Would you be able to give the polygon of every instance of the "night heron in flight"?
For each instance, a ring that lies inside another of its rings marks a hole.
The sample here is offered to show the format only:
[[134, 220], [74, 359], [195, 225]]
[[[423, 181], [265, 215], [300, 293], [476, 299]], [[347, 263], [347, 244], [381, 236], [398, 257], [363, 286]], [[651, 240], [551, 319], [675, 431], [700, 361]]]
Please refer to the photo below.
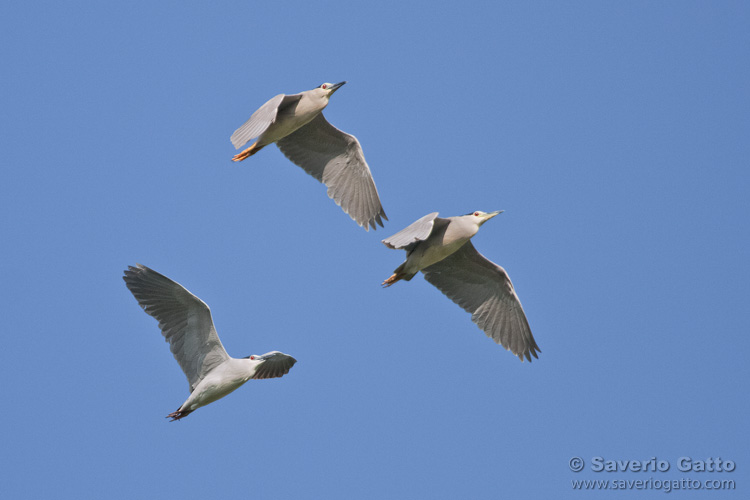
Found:
[[180, 365], [188, 380], [190, 388], [190, 396], [176, 411], [166, 416], [174, 421], [183, 418], [198, 408], [213, 402], [231, 393], [250, 379], [262, 379], [280, 377], [288, 373], [297, 360], [276, 350], [262, 355], [253, 355], [239, 359], [230, 357], [225, 350], [214, 327], [209, 307], [205, 303], [182, 286], [161, 274], [138, 263], [136, 268], [131, 266], [124, 272], [124, 281], [143, 309], [158, 321], [161, 330], [175, 358]]
[[427, 281], [472, 315], [472, 319], [488, 336], [520, 358], [531, 361], [531, 356], [538, 358], [537, 352], [541, 352], [534, 339], [522, 307], [506, 271], [480, 254], [470, 241], [481, 225], [502, 211], [488, 213], [477, 211], [470, 214], [456, 217], [439, 218], [437, 212], [426, 215], [401, 231], [382, 241], [389, 248], [406, 250], [407, 258], [382, 285], [387, 287], [402, 279], [408, 281], [419, 271], [423, 272]]
[[272, 98], [252, 114], [249, 120], [232, 134], [231, 141], [237, 150], [252, 139], [257, 138], [252, 145], [233, 157], [233, 161], [241, 161], [256, 153], [267, 145], [275, 142], [283, 154], [313, 177], [327, 186], [327, 193], [350, 217], [367, 230], [371, 227], [377, 230], [377, 224], [383, 225], [382, 219], [388, 220], [382, 207], [376, 187], [359, 142], [355, 137], [332, 126], [323, 116], [322, 111], [328, 104], [331, 95], [347, 82], [342, 82], [335, 84], [325, 83], [314, 89], [293, 95], [280, 94]]

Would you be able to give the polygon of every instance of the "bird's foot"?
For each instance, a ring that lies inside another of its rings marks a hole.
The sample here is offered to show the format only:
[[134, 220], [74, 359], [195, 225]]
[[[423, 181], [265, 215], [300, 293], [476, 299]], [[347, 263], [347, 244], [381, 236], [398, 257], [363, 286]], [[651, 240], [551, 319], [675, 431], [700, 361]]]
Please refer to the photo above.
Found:
[[257, 142], [233, 157], [231, 161], [237, 162], [242, 161], [258, 152], [263, 147], [257, 147]]
[[182, 411], [178, 409], [177, 411], [171, 413], [164, 418], [171, 418], [170, 422], [179, 420], [185, 417], [193, 411]]
[[390, 286], [396, 282], [402, 279], [403, 275], [402, 275], [395, 273], [392, 275], [381, 284], [381, 286], [385, 287], [389, 287]]

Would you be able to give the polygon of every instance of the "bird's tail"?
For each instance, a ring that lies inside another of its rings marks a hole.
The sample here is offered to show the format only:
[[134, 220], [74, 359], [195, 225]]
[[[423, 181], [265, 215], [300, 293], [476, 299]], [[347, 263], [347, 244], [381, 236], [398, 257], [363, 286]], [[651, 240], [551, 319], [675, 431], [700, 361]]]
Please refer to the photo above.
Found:
[[179, 409], [176, 411], [171, 413], [164, 418], [171, 418], [170, 422], [176, 421], [181, 419], [185, 417], [194, 411], [195, 410], [183, 410]]

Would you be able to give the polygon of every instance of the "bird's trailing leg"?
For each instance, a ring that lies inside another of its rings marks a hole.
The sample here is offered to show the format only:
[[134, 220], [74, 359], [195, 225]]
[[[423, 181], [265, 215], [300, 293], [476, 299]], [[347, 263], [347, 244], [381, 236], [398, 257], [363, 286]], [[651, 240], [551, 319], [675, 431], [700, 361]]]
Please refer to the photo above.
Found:
[[257, 141], [249, 147], [233, 157], [231, 161], [237, 162], [242, 161], [260, 151], [264, 146], [257, 146], [258, 142]]
[[385, 287], [389, 287], [390, 286], [396, 282], [404, 278], [405, 274], [400, 272], [396, 272], [383, 282], [382, 282], [381, 286]]
[[191, 413], [192, 413], [192, 410], [186, 411], [182, 411], [178, 409], [178, 410], [166, 416], [165, 418], [171, 418], [170, 422], [180, 420], [180, 419], [185, 417]]

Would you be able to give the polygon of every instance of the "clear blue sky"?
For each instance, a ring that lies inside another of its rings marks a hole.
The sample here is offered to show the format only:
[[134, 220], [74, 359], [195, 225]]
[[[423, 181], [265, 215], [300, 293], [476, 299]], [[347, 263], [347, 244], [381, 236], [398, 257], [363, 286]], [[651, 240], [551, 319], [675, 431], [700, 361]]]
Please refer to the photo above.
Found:
[[[616, 494], [573, 491], [571, 479], [734, 479], [735, 491], [672, 492], [670, 498], [747, 498], [750, 487], [749, 391], [750, 275], [750, 7], [744, 2], [451, 2], [209, 2], [31, 2], [0, 6], [0, 142], [2, 149], [0, 276], [3, 318], [1, 489], [4, 498], [477, 498], [604, 498]], [[447, 216], [505, 209], [473, 239], [478, 251], [508, 269], [542, 352], [532, 364], [522, 363], [479, 331], [468, 315], [420, 277], [385, 290], [379, 285], [405, 257], [379, 242], [430, 211]], [[325, 196], [325, 189], [271, 146], [242, 164], [231, 163], [230, 134], [270, 97], [348, 79], [324, 113], [332, 123], [360, 139], [390, 221], [376, 232], [362, 230]], [[210, 305], [220, 335], [231, 356], [282, 350], [300, 361], [285, 378], [255, 382], [174, 424], [163, 418], [187, 398], [187, 383], [153, 320], [141, 310], [121, 279], [122, 270], [140, 261], [185, 285]], [[595, 473], [588, 466], [596, 456], [614, 460], [669, 460], [668, 473]], [[734, 473], [682, 473], [676, 467], [679, 456], [736, 461]], [[633, 498], [665, 498], [662, 490], [625, 492]], [[573, 474], [567, 463], [576, 455], [586, 460], [585, 471]]]

